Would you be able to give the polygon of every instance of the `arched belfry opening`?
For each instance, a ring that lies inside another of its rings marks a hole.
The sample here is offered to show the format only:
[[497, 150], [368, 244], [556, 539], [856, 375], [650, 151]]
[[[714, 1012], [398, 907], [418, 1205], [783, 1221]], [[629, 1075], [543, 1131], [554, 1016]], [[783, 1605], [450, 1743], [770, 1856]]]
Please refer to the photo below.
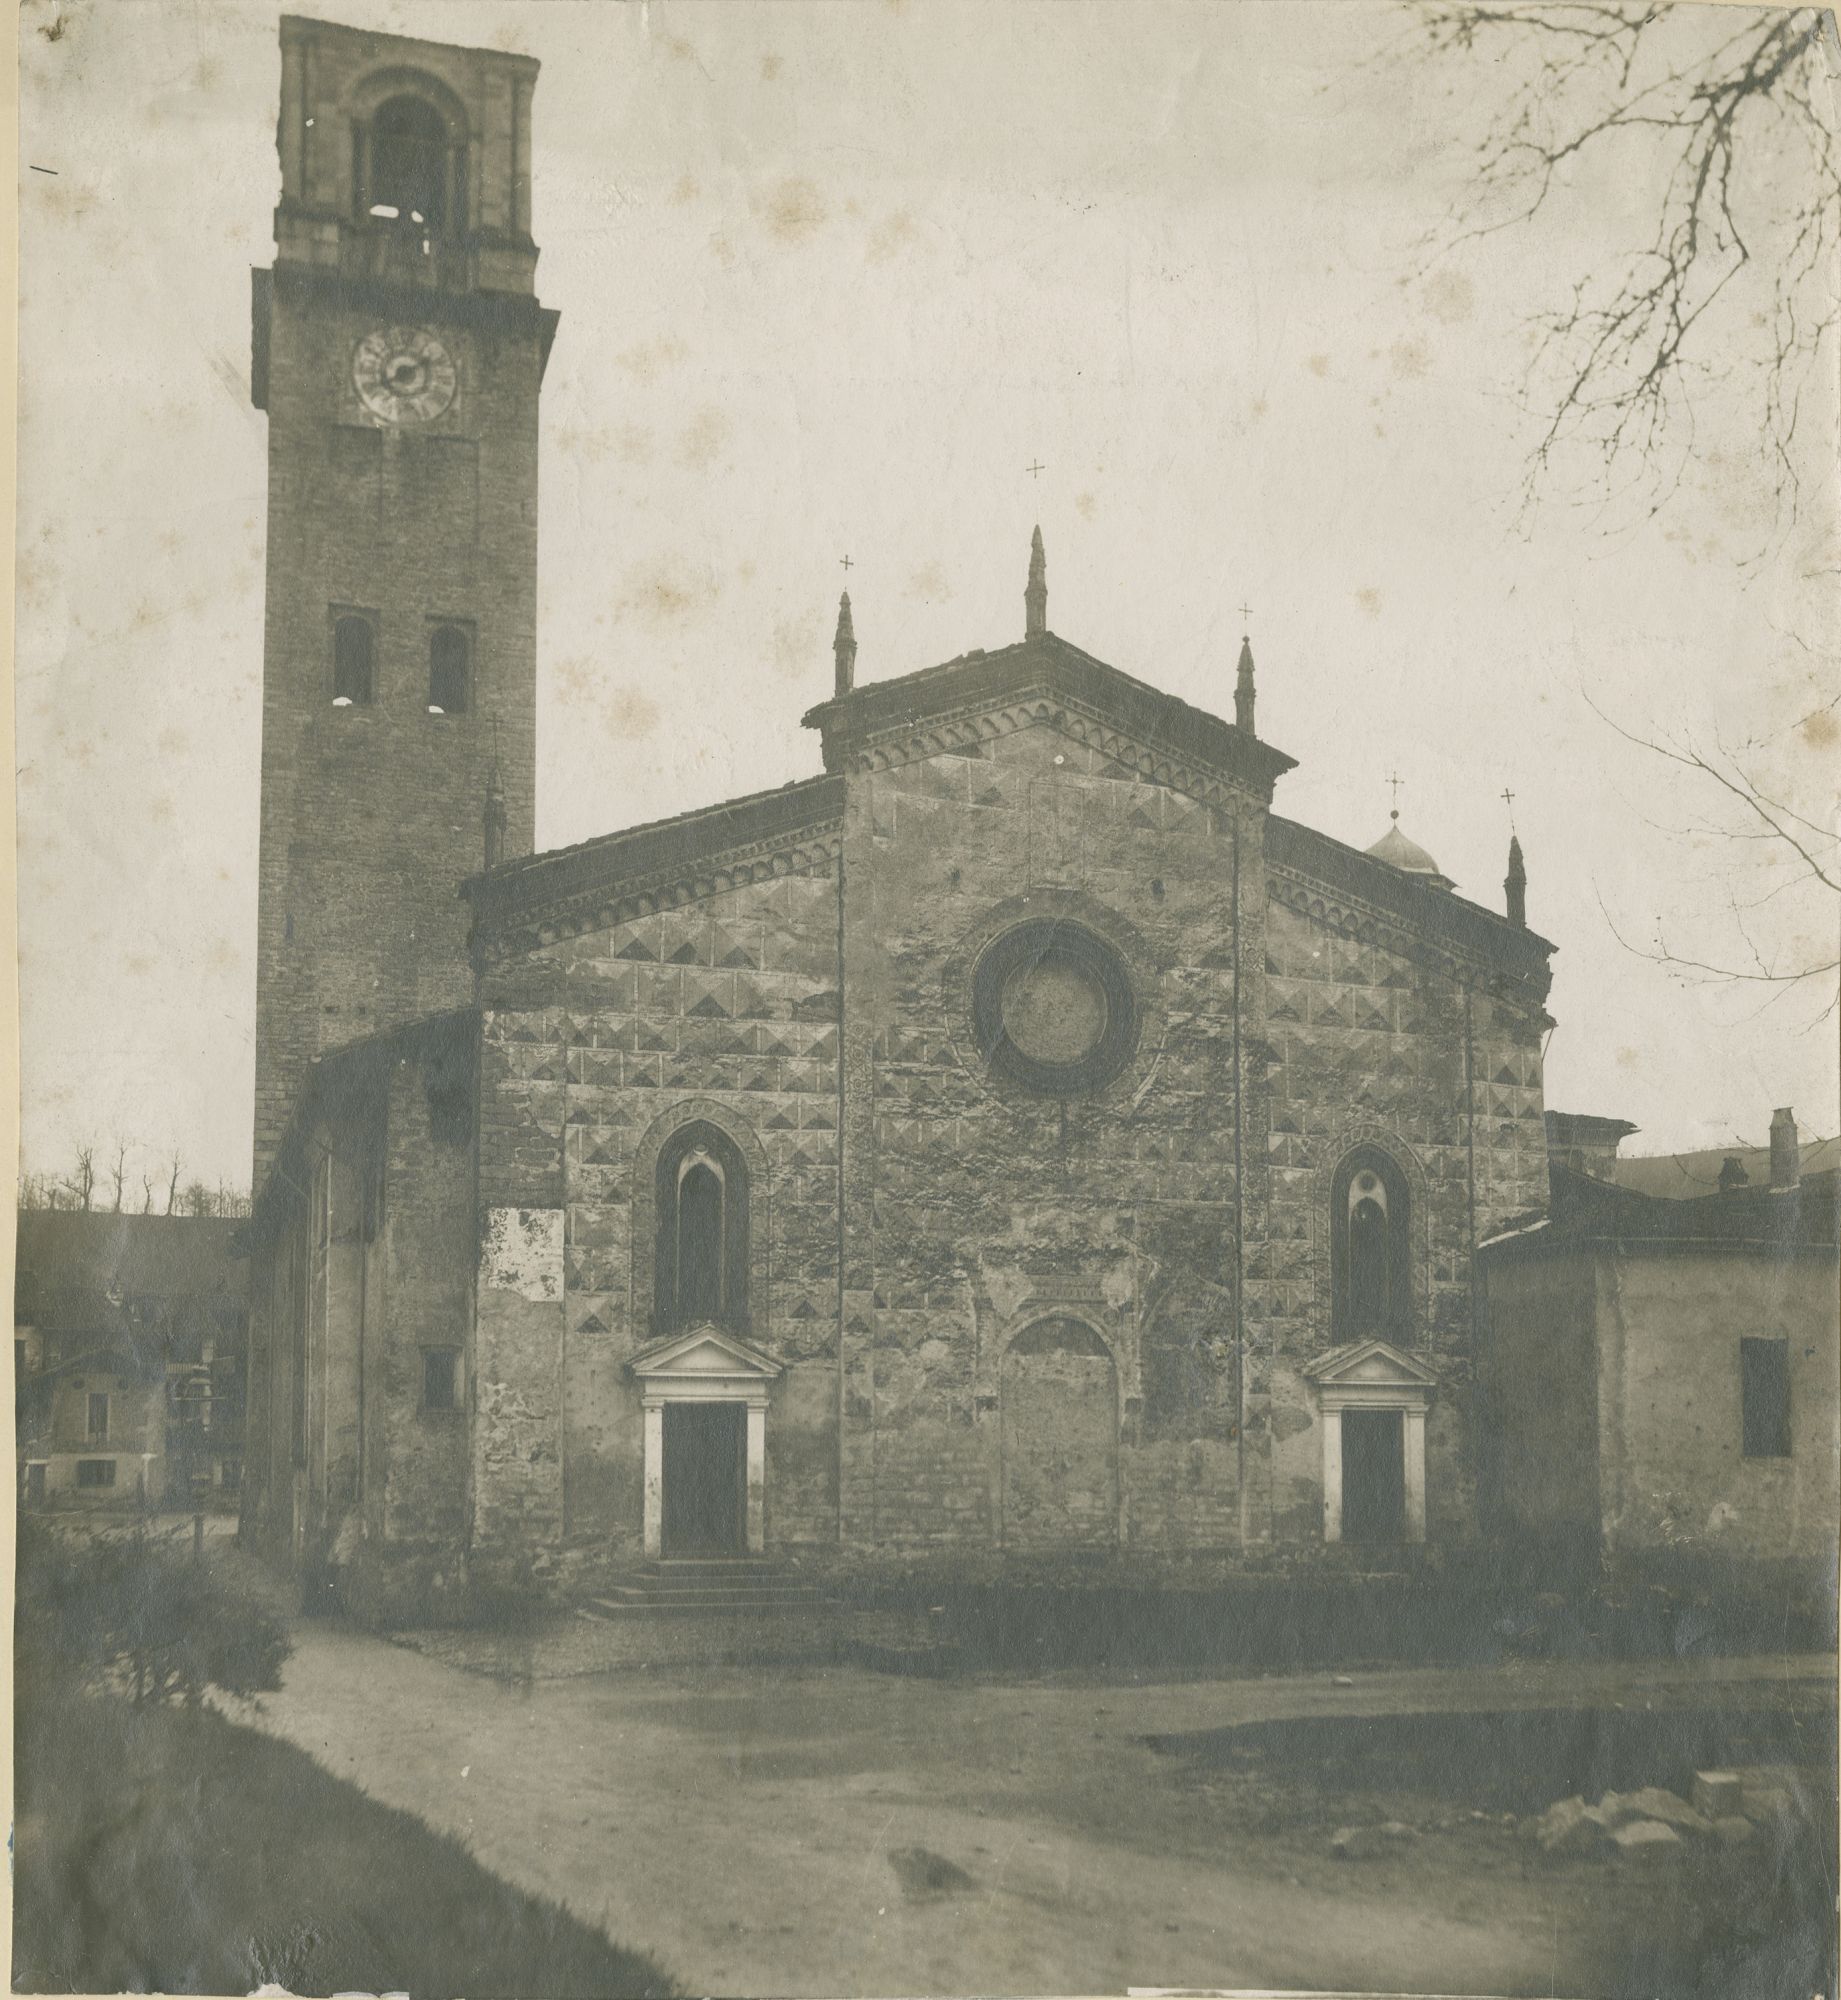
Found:
[[368, 120], [355, 125], [353, 134], [355, 207], [360, 218], [399, 223], [434, 233], [455, 233], [465, 229], [465, 138], [427, 96], [403, 91], [382, 102]]

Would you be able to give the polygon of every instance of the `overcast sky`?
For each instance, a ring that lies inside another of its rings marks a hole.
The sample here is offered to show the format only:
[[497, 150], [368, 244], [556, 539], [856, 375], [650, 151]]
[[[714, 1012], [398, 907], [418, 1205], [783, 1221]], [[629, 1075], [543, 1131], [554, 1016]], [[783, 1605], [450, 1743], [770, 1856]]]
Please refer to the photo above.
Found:
[[[541, 298], [563, 314], [543, 397], [537, 842], [554, 846], [812, 772], [819, 748], [798, 717], [830, 690], [829, 638], [847, 553], [863, 682], [1019, 637], [1030, 526], [1043, 525], [1054, 630], [1176, 696], [1229, 715], [1242, 601], [1251, 604], [1263, 735], [1299, 759], [1276, 809], [1363, 847], [1384, 832], [1397, 770], [1402, 824], [1471, 898], [1500, 909], [1511, 791], [1529, 872], [1529, 921], [1557, 944], [1548, 1104], [1635, 1120], [1634, 1152], [1763, 1137], [1775, 1104], [1833, 1131], [1835, 1027], [1805, 995], [1676, 980], [1621, 946], [1610, 927], [1723, 949], [1734, 847], [1681, 833], [1709, 804], [1595, 717], [1581, 689], [1626, 725], [1757, 739], [1759, 767], [1821, 823], [1833, 814], [1834, 732], [1797, 726], [1833, 692], [1833, 507], [1819, 486], [1836, 419], [1825, 389], [1805, 406], [1816, 498], [1775, 533], [1750, 407], [1707, 387], [1683, 490], [1653, 522], [1550, 504], [1519, 524], [1515, 506], [1533, 427], [1516, 402], [1532, 316], [1644, 238], [1663, 161], [1632, 148], [1563, 190], [1547, 218], [1421, 269], [1417, 246], [1464, 193], [1468, 152], [1501, 80], [1489, 64], [1416, 76], [1380, 59], [1403, 14], [1366, 6], [469, 4], [347, 1], [339, 20], [537, 55], [533, 197]], [[23, 253], [18, 743], [25, 1159], [57, 1167], [80, 1139], [183, 1151], [188, 1176], [248, 1178], [266, 420], [248, 404], [249, 268], [272, 258], [278, 16], [226, 0], [29, 0], [22, 18]], [[1835, 920], [1792, 892], [1750, 920], [1780, 946]]]

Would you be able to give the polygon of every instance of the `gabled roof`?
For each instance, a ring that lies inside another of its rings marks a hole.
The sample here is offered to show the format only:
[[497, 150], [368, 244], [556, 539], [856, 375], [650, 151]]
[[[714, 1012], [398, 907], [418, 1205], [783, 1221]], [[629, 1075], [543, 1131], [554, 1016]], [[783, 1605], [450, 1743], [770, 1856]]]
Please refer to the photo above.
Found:
[[24, 1210], [17, 1217], [16, 1318], [54, 1333], [126, 1339], [155, 1329], [185, 1334], [202, 1325], [231, 1332], [244, 1292], [245, 1272], [231, 1250], [241, 1223], [237, 1218], [147, 1215], [75, 1210]]
[[1806, 1173], [1795, 1187], [1781, 1189], [1755, 1184], [1687, 1199], [1649, 1196], [1550, 1161], [1550, 1207], [1546, 1228], [1534, 1228], [1530, 1217], [1514, 1218], [1480, 1247], [1493, 1257], [1546, 1256], [1584, 1248], [1624, 1251], [1633, 1249], [1750, 1251], [1762, 1257], [1796, 1254], [1835, 1255], [1841, 1231], [1841, 1172]]
[[[1608, 1163], [1603, 1174], [1621, 1188], [1664, 1199], [1691, 1200], [1719, 1192], [1721, 1171], [1727, 1159], [1737, 1159], [1753, 1190], [1769, 1188], [1770, 1152], [1768, 1145], [1753, 1146], [1737, 1143], [1727, 1146], [1672, 1154], [1620, 1157]], [[1841, 1170], [1841, 1138], [1803, 1139], [1799, 1145], [1802, 1178]]]
[[1545, 1111], [1545, 1124], [1549, 1146], [1558, 1152], [1576, 1148], [1607, 1147], [1613, 1151], [1624, 1138], [1634, 1135], [1640, 1128], [1630, 1121], [1597, 1114], [1567, 1113], [1550, 1108]]
[[802, 720], [821, 732], [826, 771], [841, 771], [867, 749], [927, 727], [1039, 697], [1073, 703], [1154, 751], [1211, 770], [1269, 801], [1275, 781], [1297, 760], [1227, 722], [1144, 683], [1047, 631], [994, 652], [976, 651], [916, 672], [862, 686], [811, 709]]
[[730, 855], [792, 840], [843, 813], [843, 779], [818, 776], [600, 836], [586, 842], [521, 858], [463, 882], [459, 892], [473, 904], [476, 929], [485, 934], [530, 920], [537, 913], [591, 896], [612, 896], [624, 888], [671, 882]]

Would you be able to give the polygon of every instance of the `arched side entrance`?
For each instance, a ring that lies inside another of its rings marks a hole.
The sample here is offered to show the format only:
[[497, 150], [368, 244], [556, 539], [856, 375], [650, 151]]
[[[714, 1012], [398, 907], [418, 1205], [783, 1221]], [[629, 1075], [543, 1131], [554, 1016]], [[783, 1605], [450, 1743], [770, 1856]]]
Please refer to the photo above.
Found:
[[1002, 1538], [1007, 1550], [1111, 1548], [1116, 1543], [1119, 1507], [1117, 1374], [1110, 1351], [1095, 1331], [1075, 1318], [1060, 1316], [1035, 1321], [1016, 1336], [1001, 1358], [999, 1389], [1002, 1465]]

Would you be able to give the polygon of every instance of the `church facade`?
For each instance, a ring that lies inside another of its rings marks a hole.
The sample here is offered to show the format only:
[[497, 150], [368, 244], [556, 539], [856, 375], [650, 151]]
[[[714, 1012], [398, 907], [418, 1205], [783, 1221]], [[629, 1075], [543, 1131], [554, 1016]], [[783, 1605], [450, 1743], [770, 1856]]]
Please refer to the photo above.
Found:
[[[533, 855], [535, 404], [554, 319], [530, 297], [528, 61], [290, 20], [285, 23], [277, 268], [258, 277], [258, 357], [271, 417], [270, 602], [265, 701], [262, 1018], [290, 1024], [260, 1043], [246, 1526], [274, 1554], [379, 1605], [459, 1603], [470, 1586], [669, 1556], [1180, 1553], [1341, 1540], [1463, 1539], [1476, 1532], [1478, 1241], [1545, 1197], [1541, 1048], [1551, 946], [1526, 927], [1518, 852], [1503, 915], [1468, 902], [1397, 829], [1365, 854], [1277, 815], [1273, 796], [1293, 760], [1257, 736], [1252, 652], [1242, 646], [1231, 723], [1167, 696], [1053, 633], [1038, 535], [1017, 642], [860, 686], [847, 598], [839, 613], [833, 697], [809, 713], [822, 769], [773, 791]], [[391, 494], [442, 482], [473, 533], [437, 576], [390, 541]], [[400, 836], [417, 857], [375, 905], [353, 878]], [[374, 480], [380, 535], [347, 534], [338, 482]], [[350, 673], [353, 616], [368, 624], [367, 679]]]

